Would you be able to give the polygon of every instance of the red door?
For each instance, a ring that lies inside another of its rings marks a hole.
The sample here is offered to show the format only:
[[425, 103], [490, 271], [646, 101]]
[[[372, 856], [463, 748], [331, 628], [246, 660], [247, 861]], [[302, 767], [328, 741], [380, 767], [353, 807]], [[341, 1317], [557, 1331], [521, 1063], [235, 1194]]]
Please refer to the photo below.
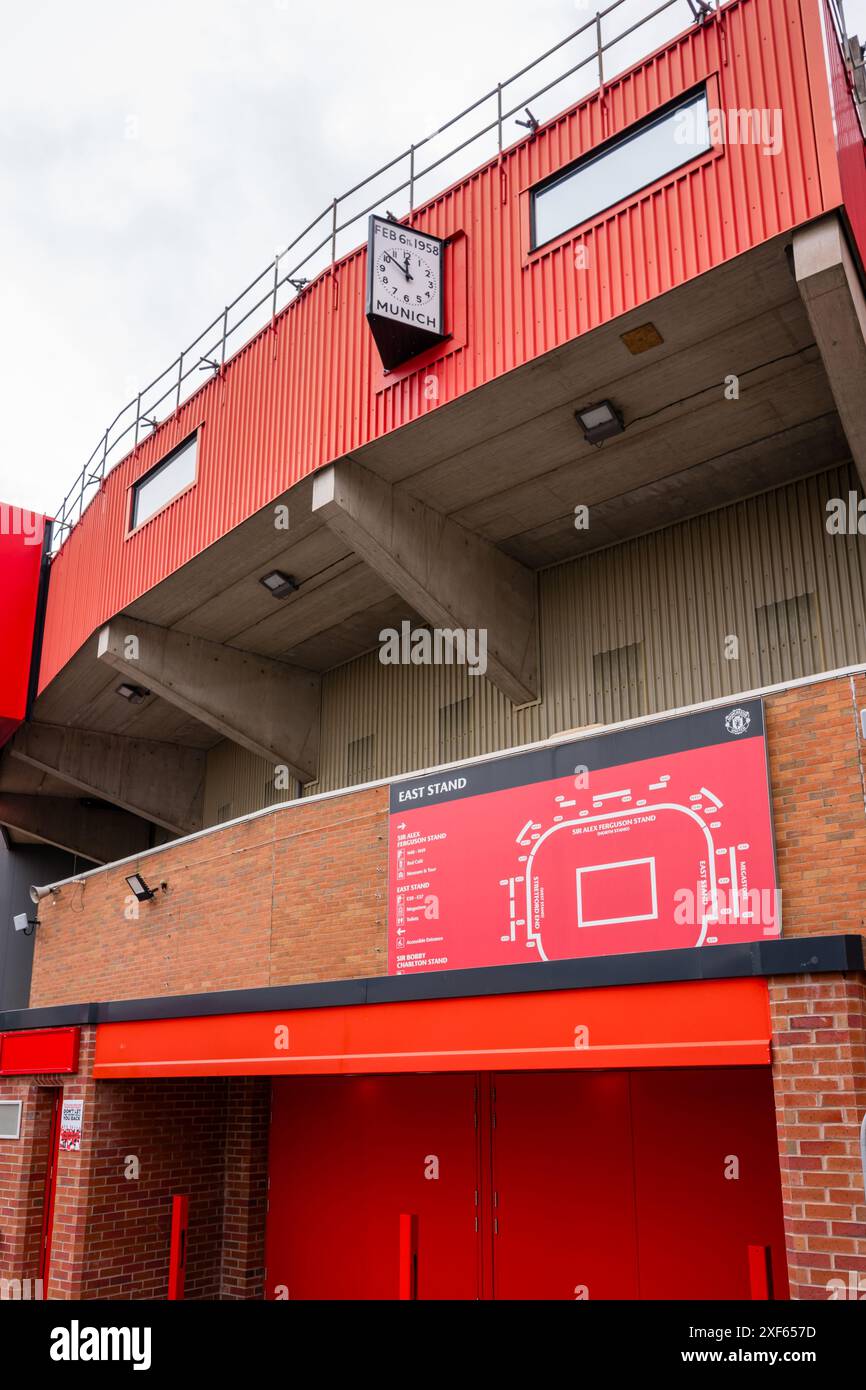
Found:
[[49, 1274], [59, 1148], [60, 1122], [63, 1092], [61, 1088], [54, 1088], [50, 1094], [50, 1104], [51, 1108], [49, 1130], [48, 1153], [43, 1201], [43, 1216], [38, 1276], [46, 1291]]
[[751, 1297], [750, 1270], [761, 1266], [764, 1246], [771, 1250], [775, 1298], [788, 1296], [771, 1077], [766, 1069], [638, 1071], [318, 1077], [278, 1080], [273, 1085], [267, 1263], [268, 1298], [389, 1300], [408, 1295], [424, 1299], [734, 1299]]
[[505, 1073], [493, 1077], [494, 1297], [501, 1299], [633, 1299], [638, 1296], [633, 1173], [628, 1098], [628, 1072]]
[[300, 1299], [397, 1299], [401, 1288], [401, 1217], [416, 1216], [416, 1287], [418, 1299], [476, 1299], [479, 1287], [479, 1240], [476, 1203], [477, 1145], [475, 1076], [459, 1074], [305, 1078], [275, 1081], [273, 1088], [267, 1252], [267, 1296]]
[[768, 1069], [721, 1069], [632, 1072], [631, 1093], [640, 1270], [641, 1299], [751, 1299], [749, 1246], [770, 1247], [774, 1298], [788, 1298], [784, 1232], [772, 1081]]

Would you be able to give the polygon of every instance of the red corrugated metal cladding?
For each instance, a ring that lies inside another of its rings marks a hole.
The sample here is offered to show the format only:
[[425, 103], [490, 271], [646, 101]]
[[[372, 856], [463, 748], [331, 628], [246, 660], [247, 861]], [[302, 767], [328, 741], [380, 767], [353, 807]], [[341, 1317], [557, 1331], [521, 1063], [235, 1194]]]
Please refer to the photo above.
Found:
[[835, 140], [845, 207], [861, 258], [866, 265], [866, 152], [850, 78], [841, 49], [836, 39], [829, 4], [823, 0], [835, 122]]
[[26, 713], [45, 526], [45, 517], [19, 508], [0, 504], [0, 747], [6, 742], [24, 718]]
[[[358, 249], [321, 277], [205, 387], [116, 468], [53, 564], [41, 674], [44, 687], [99, 625], [298, 480], [334, 459], [424, 414], [841, 202], [820, 22], [820, 0], [734, 0], [712, 22], [695, 27], [556, 119], [416, 212], [414, 225], [443, 238], [462, 231], [452, 253], [467, 260], [466, 330], [437, 361], [383, 382], [364, 316], [366, 248]], [[705, 80], [722, 110], [781, 110], [785, 140], [776, 158], [754, 144], [731, 142], [532, 255], [525, 244], [529, 186]], [[129, 487], [201, 423], [198, 483], [128, 538]], [[428, 399], [423, 377], [431, 371], [438, 377], [438, 401]], [[575, 244], [586, 246], [588, 268], [575, 273]]]

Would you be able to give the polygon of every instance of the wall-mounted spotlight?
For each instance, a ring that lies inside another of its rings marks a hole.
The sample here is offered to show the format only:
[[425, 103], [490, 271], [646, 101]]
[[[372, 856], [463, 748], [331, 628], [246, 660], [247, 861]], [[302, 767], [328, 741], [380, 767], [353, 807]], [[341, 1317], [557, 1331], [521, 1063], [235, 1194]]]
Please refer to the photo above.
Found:
[[281, 599], [287, 597], [292, 593], [298, 590], [300, 586], [296, 579], [279, 571], [273, 571], [258, 580], [262, 586], [275, 598]]
[[38, 918], [34, 919], [29, 919], [28, 914], [25, 912], [13, 915], [13, 925], [16, 933], [22, 933], [27, 936], [32, 935], [34, 928], [40, 924]]
[[140, 704], [150, 695], [151, 691], [143, 687], [127, 683], [123, 683], [116, 688], [116, 693], [133, 704]]
[[625, 428], [623, 417], [614, 405], [608, 399], [575, 411], [575, 417], [582, 429], [587, 442], [595, 445], [623, 432]]
[[[146, 882], [140, 874], [134, 874], [127, 877], [126, 881], [137, 901], [142, 902], [153, 900], [156, 896], [157, 890], [150, 888]], [[167, 887], [167, 883], [161, 883], [158, 890], [166, 891]]]

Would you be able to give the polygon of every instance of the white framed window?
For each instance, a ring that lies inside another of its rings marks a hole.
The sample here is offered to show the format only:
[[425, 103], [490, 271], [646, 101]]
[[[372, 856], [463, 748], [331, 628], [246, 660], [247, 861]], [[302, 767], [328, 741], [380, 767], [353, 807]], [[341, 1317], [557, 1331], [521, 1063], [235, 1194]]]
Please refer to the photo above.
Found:
[[537, 249], [619, 203], [712, 149], [709, 103], [706, 87], [667, 107], [662, 112], [546, 180], [532, 191], [532, 250]]
[[133, 485], [130, 524], [130, 530], [134, 530], [148, 520], [196, 479], [198, 432], [168, 455]]
[[22, 1101], [0, 1100], [0, 1140], [6, 1139], [17, 1140], [20, 1136]]

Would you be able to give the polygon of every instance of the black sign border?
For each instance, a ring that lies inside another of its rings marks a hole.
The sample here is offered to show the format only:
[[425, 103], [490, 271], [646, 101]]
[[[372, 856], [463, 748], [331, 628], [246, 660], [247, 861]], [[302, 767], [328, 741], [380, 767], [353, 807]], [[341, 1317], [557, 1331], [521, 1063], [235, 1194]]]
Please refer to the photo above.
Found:
[[[390, 815], [402, 815], [424, 807], [572, 776], [578, 766], [592, 772], [726, 743], [734, 743], [765, 737], [764, 700], [757, 698], [641, 724], [498, 757], [470, 762], [390, 784]], [[749, 714], [749, 728], [739, 735], [728, 730], [725, 719], [736, 709]], [[466, 785], [430, 794], [425, 791], [430, 785], [450, 782], [465, 779]], [[399, 794], [423, 788], [424, 795], [401, 801]]]

